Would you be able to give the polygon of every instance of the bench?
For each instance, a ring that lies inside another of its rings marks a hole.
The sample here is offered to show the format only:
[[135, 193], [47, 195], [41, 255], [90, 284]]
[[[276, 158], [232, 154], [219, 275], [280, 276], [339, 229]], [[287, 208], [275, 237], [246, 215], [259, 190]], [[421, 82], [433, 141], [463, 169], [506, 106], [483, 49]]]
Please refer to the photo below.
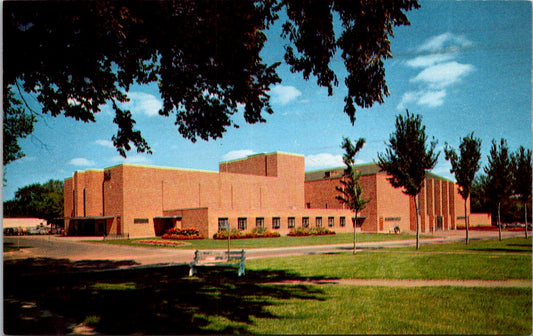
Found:
[[195, 253], [194, 260], [189, 264], [190, 268], [189, 276], [194, 276], [197, 272], [196, 266], [206, 266], [229, 265], [238, 265], [238, 276], [245, 275], [245, 253], [244, 249], [239, 251], [204, 251], [196, 250]]
[[393, 234], [398, 234], [400, 233], [400, 229], [399, 226], [394, 226], [390, 228], [389, 229], [389, 234], [395, 233]]

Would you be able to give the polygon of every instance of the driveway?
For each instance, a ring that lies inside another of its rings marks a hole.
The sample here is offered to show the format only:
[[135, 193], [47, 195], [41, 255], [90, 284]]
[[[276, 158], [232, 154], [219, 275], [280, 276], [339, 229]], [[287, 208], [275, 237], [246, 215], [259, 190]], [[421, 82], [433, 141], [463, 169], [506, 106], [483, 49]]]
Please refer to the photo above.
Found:
[[[73, 261], [86, 260], [112, 260], [116, 261], [133, 260], [140, 265], [161, 264], [174, 264], [187, 263], [193, 261], [194, 250], [138, 247], [91, 243], [83, 241], [92, 238], [88, 237], [31, 236], [23, 236], [19, 237], [7, 236], [3, 240], [16, 246], [18, 243], [23, 248], [19, 251], [3, 253], [4, 260], [45, 257], [58, 259], [65, 258]], [[300, 255], [348, 251], [353, 248], [353, 244], [340, 244], [338, 245], [326, 245], [293, 247], [246, 249], [246, 255], [248, 259], [296, 255]], [[451, 231], [440, 233], [433, 238], [424, 238], [420, 240], [421, 245], [459, 241], [464, 241], [465, 231]], [[406, 240], [357, 243], [358, 249], [369, 248], [380, 248], [410, 246], [415, 245], [415, 238]], [[489, 239], [498, 237], [498, 231], [470, 231], [470, 239]], [[525, 236], [523, 232], [512, 232], [506, 231], [501, 233], [504, 238]], [[100, 236], [93, 239], [102, 239]]]

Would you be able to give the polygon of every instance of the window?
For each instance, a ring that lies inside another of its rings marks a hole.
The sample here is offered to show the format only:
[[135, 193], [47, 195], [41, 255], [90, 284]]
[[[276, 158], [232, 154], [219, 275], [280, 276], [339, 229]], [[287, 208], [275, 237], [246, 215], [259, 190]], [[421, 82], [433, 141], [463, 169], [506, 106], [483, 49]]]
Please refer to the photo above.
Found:
[[275, 229], [279, 229], [280, 227], [280, 217], [273, 217], [272, 220], [272, 228]]
[[294, 228], [295, 226], [295, 217], [288, 217], [288, 228]]
[[334, 227], [334, 222], [335, 224], [334, 217], [328, 217], [328, 226], [330, 227]]
[[311, 208], [311, 204], [312, 203], [308, 202], [307, 201], [306, 206], [309, 210]]
[[340, 226], [343, 227], [346, 225], [346, 218], [344, 217], [340, 217]]
[[259, 228], [264, 228], [264, 218], [262, 217], [257, 217], [256, 220], [256, 227]]
[[385, 219], [383, 220], [388, 221], [401, 221], [401, 217], [385, 217]]
[[247, 218], [238, 218], [238, 229], [242, 231], [245, 231], [247, 228]]
[[145, 224], [149, 223], [149, 219], [147, 218], [134, 218], [134, 224]]
[[309, 217], [303, 217], [302, 220], [302, 227], [306, 228], [309, 227]]
[[322, 227], [322, 217], [316, 217], [316, 219], [315, 223], [316, 227]]
[[229, 227], [229, 222], [228, 218], [218, 218], [218, 231], [227, 231]]

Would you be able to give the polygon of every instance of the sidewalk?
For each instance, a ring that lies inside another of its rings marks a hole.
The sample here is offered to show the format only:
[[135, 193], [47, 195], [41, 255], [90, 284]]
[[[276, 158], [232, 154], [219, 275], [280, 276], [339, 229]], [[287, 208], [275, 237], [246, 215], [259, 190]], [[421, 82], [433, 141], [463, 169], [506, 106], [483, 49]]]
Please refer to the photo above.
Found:
[[[102, 237], [72, 237], [50, 236], [14, 236], [10, 237], [4, 237], [4, 241], [29, 247], [16, 252], [3, 253], [4, 260], [44, 257], [53, 258], [66, 258], [74, 261], [83, 260], [134, 260], [141, 265], [160, 264], [180, 264], [192, 262], [194, 255], [194, 249], [170, 249], [124, 246], [83, 242], [83, 240], [95, 240], [102, 239]], [[314, 254], [321, 253], [336, 253], [349, 251], [353, 250], [353, 243], [347, 244], [323, 245], [271, 248], [252, 248], [246, 249], [246, 257], [250, 259]], [[447, 232], [440, 232], [431, 238], [420, 238], [420, 245], [464, 241], [465, 237], [465, 231], [451, 231]], [[416, 244], [416, 239], [368, 242], [357, 242], [357, 249], [382, 249], [390, 247], [397, 247], [412, 246]], [[498, 231], [471, 231], [469, 236], [471, 240], [498, 238]], [[503, 238], [516, 237], [524, 237], [524, 232], [505, 231], [501, 233]]]

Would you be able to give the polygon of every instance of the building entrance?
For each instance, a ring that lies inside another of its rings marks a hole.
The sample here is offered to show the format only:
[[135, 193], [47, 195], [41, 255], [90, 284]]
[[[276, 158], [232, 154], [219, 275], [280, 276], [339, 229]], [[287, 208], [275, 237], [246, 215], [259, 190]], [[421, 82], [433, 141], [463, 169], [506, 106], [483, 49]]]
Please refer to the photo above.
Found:
[[181, 216], [168, 216], [164, 217], [154, 217], [153, 222], [154, 220], [154, 227], [155, 235], [157, 236], [161, 236], [167, 231], [172, 228], [181, 228]]
[[436, 220], [435, 232], [436, 231], [442, 231], [444, 230], [443, 221], [443, 217], [441, 216], [436, 216], [435, 220]]

